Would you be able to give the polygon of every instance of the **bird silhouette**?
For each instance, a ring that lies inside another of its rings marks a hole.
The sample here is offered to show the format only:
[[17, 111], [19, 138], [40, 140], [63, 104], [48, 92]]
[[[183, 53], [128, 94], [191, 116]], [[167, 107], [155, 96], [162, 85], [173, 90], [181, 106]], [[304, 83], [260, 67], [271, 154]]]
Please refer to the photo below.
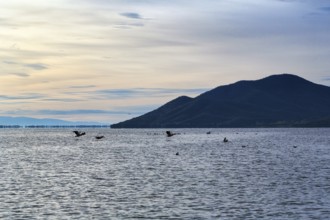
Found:
[[86, 133], [85, 132], [73, 131], [76, 135], [75, 137], [79, 137], [85, 135]]
[[167, 137], [170, 137], [175, 135], [175, 133], [173, 133], [170, 131], [166, 131]]
[[95, 136], [96, 139], [100, 139], [104, 138], [104, 136]]

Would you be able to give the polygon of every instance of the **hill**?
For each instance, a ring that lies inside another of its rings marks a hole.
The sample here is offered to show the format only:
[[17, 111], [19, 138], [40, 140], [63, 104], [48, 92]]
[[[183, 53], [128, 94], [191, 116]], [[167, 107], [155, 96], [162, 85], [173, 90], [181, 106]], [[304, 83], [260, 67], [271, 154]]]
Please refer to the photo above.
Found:
[[274, 75], [255, 81], [240, 81], [233, 84], [218, 87], [202, 94], [194, 98], [183, 96], [175, 99], [155, 110], [143, 115], [111, 126], [113, 128], [171, 128], [224, 127], [317, 127], [330, 127], [330, 87], [316, 84], [295, 75], [287, 74]]
[[103, 124], [96, 122], [76, 122], [54, 119], [47, 118], [41, 119], [26, 117], [18, 117], [0, 116], [0, 126], [73, 126], [84, 125], [88, 126], [97, 125], [103, 125]]

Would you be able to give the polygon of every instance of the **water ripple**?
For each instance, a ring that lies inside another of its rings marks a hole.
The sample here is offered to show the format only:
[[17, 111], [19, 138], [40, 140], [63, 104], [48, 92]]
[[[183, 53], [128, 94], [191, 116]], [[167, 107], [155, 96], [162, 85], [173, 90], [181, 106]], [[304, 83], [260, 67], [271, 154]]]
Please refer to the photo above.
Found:
[[[70, 130], [44, 129], [19, 129], [21, 130], [1, 129], [0, 134], [0, 219], [185, 219], [327, 219], [330, 215], [330, 146], [329, 129], [212, 129], [212, 133], [206, 136], [207, 129], [183, 129], [176, 131], [182, 134], [167, 138], [163, 130], [133, 129], [122, 130], [94, 129], [86, 130], [87, 135], [76, 139]], [[93, 136], [103, 134], [106, 138], [96, 141]], [[224, 137], [228, 139], [228, 144], [222, 141]]]

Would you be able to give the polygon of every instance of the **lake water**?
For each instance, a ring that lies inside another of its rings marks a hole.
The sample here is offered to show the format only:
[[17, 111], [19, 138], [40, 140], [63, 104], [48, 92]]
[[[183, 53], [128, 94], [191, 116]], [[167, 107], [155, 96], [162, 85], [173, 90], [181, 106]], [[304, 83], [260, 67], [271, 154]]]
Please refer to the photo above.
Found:
[[[330, 219], [330, 129], [171, 129], [181, 134], [166, 138], [165, 129], [85, 129], [86, 135], [76, 139], [71, 129], [0, 129], [0, 219], [282, 219]], [[105, 139], [95, 140], [95, 135], [104, 135]], [[228, 143], [223, 142], [224, 137], [228, 139]]]

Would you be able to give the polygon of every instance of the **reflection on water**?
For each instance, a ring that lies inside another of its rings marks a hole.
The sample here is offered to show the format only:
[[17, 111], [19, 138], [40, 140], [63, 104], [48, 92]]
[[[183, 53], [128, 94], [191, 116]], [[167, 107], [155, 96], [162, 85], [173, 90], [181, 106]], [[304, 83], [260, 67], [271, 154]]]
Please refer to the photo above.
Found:
[[[0, 219], [46, 219], [50, 218], [69, 219], [135, 219], [139, 218], [152, 219], [328, 219], [330, 214], [330, 129], [176, 129], [181, 134], [166, 138], [165, 131], [160, 129], [141, 130], [87, 129], [85, 136], [75, 138], [71, 130], [43, 129], [1, 129], [0, 134]], [[95, 135], [105, 135], [104, 139], [96, 140]], [[228, 139], [228, 143], [223, 142], [224, 137]]]

